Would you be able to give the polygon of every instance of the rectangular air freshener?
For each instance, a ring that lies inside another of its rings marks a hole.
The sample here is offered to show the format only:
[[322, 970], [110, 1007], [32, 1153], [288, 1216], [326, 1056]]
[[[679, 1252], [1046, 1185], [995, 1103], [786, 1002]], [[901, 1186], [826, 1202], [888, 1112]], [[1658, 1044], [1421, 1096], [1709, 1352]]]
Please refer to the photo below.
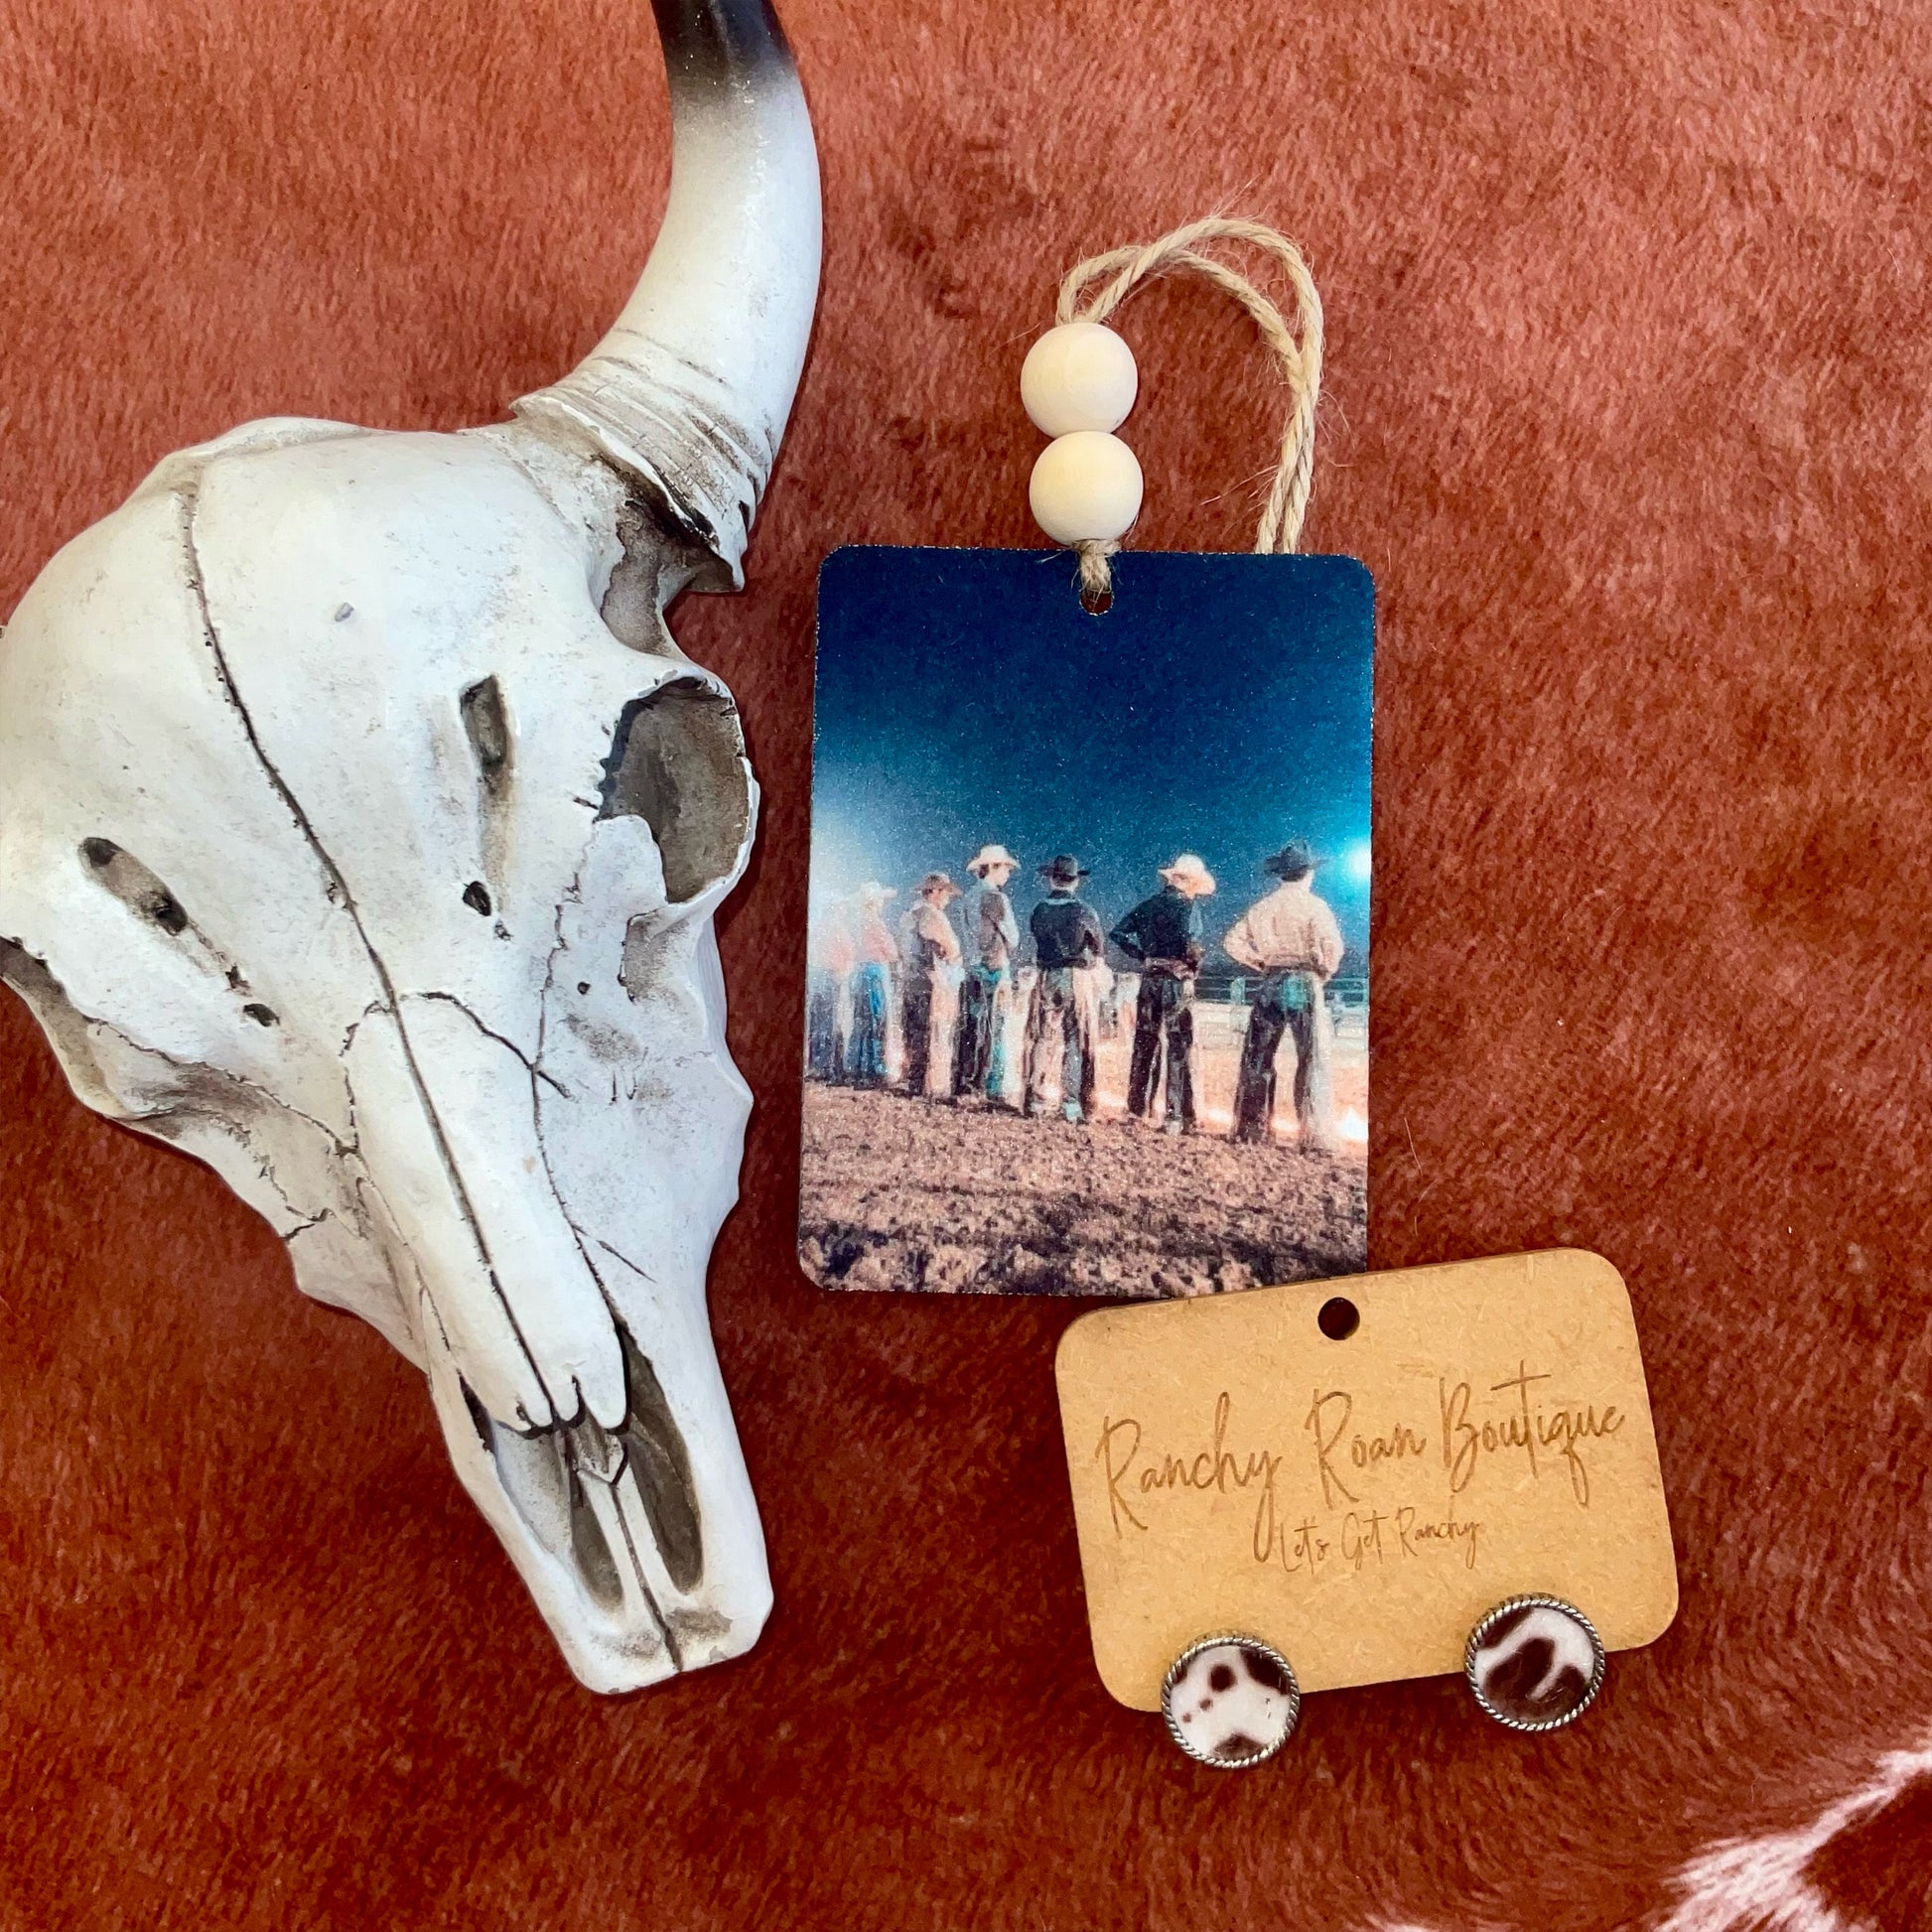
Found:
[[1181, 1296], [1349, 1272], [1365, 1265], [1373, 588], [1365, 568], [1346, 557], [1126, 553], [1113, 560], [1114, 601], [1097, 617], [1082, 609], [1067, 553], [855, 547], [833, 552], [820, 572], [800, 1213], [800, 1263], [823, 1286], [947, 1292]]
[[1246, 1631], [1281, 1651], [1306, 1692], [1457, 1671], [1476, 1621], [1510, 1596], [1544, 1592], [1579, 1606], [1611, 1651], [1648, 1644], [1670, 1624], [1678, 1602], [1675, 1560], [1642, 1362], [1628, 1295], [1615, 1268], [1596, 1254], [1566, 1250], [1384, 1273], [1312, 1286], [1280, 1287], [1181, 1307], [1102, 1310], [1070, 1324], [1058, 1345], [1056, 1375], [1094, 1652], [1102, 1683], [1130, 1708], [1156, 1710], [1169, 1666], [1187, 1645], [1218, 1630]]

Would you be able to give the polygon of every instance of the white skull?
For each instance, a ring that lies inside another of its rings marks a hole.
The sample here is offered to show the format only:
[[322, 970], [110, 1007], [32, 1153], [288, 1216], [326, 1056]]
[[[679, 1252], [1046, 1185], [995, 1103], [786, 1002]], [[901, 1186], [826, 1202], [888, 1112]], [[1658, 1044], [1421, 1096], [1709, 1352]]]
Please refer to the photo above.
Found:
[[51, 562], [0, 638], [0, 973], [30, 1004], [86, 1103], [206, 1160], [283, 1235], [304, 1291], [366, 1317], [425, 1370], [457, 1470], [507, 1548], [578, 1676], [598, 1690], [625, 1690], [750, 1648], [770, 1605], [762, 1536], [707, 1327], [703, 1281], [714, 1234], [734, 1199], [749, 1094], [728, 1056], [712, 915], [747, 861], [758, 800], [730, 694], [676, 651], [660, 613], [682, 587], [729, 588], [795, 387], [818, 277], [817, 172], [796, 75], [761, 0], [660, 7], [674, 101], [674, 192], [650, 265], [617, 329], [572, 377], [518, 404], [518, 422], [460, 435], [382, 434], [300, 420], [258, 423], [165, 461], [124, 505]]

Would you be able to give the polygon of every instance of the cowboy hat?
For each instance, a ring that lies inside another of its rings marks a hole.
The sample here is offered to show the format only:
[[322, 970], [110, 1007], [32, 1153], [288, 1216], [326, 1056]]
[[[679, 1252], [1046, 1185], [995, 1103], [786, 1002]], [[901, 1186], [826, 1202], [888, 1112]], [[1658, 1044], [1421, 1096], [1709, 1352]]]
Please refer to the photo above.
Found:
[[1158, 869], [1159, 876], [1174, 888], [1190, 897], [1210, 896], [1216, 891], [1216, 882], [1198, 855], [1183, 852], [1175, 857], [1170, 866]]
[[1073, 885], [1090, 876], [1089, 869], [1082, 867], [1073, 855], [1061, 854], [1037, 868], [1039, 873], [1053, 883], [1060, 885]]
[[886, 900], [897, 896], [896, 889], [888, 888], [876, 881], [870, 881], [861, 885], [854, 896], [861, 903], [882, 903]]
[[1281, 851], [1264, 860], [1262, 870], [1290, 882], [1310, 875], [1318, 863], [1307, 841], [1291, 840]]
[[942, 890], [949, 896], [955, 897], [959, 895], [960, 890], [945, 872], [933, 871], [926, 874], [921, 881], [918, 889], [921, 896], [936, 890]]
[[967, 864], [965, 869], [982, 879], [986, 872], [997, 866], [1018, 870], [1019, 863], [1003, 844], [986, 844]]

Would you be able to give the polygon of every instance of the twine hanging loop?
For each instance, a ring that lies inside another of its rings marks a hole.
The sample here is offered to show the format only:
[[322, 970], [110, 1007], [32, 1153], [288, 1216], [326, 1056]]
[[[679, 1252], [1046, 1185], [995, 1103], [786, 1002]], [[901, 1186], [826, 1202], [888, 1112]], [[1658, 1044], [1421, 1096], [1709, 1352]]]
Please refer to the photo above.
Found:
[[[1289, 407], [1279, 458], [1253, 547], [1257, 553], [1288, 553], [1297, 548], [1311, 491], [1313, 444], [1322, 355], [1322, 312], [1313, 279], [1301, 252], [1293, 242], [1268, 224], [1240, 218], [1211, 216], [1180, 226], [1145, 245], [1118, 248], [1086, 258], [1069, 270], [1058, 288], [1055, 323], [1106, 322], [1137, 287], [1156, 276], [1180, 272], [1197, 273], [1244, 306], [1278, 362], [1289, 391]], [[1277, 303], [1240, 272], [1202, 249], [1218, 241], [1260, 248], [1280, 263], [1295, 297], [1296, 327], [1292, 326]], [[1110, 557], [1121, 548], [1119, 541], [1077, 543], [1082, 598], [1089, 608], [1104, 607], [1111, 595]]]

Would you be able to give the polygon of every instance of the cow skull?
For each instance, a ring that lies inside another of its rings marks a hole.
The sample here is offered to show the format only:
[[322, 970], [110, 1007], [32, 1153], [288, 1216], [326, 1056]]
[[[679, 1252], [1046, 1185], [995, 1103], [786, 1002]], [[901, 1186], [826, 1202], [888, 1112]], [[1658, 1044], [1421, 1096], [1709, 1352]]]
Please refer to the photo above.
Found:
[[165, 460], [125, 504], [49, 564], [0, 639], [0, 973], [30, 1004], [84, 1102], [207, 1161], [278, 1230], [306, 1293], [363, 1315], [425, 1371], [455, 1465], [518, 1568], [578, 1676], [620, 1692], [749, 1649], [771, 1601], [760, 1526], [709, 1335], [703, 1280], [714, 1235], [734, 1199], [749, 1093], [728, 1057], [712, 915], [747, 862], [758, 800], [730, 694], [676, 649], [661, 613], [681, 588], [731, 589], [797, 383], [817, 286], [820, 212], [812, 136], [788, 51], [761, 0], [655, 0], [673, 100], [673, 192], [649, 264], [616, 328], [574, 374], [518, 403], [515, 422], [457, 435], [373, 433], [317, 421], [266, 420]]

